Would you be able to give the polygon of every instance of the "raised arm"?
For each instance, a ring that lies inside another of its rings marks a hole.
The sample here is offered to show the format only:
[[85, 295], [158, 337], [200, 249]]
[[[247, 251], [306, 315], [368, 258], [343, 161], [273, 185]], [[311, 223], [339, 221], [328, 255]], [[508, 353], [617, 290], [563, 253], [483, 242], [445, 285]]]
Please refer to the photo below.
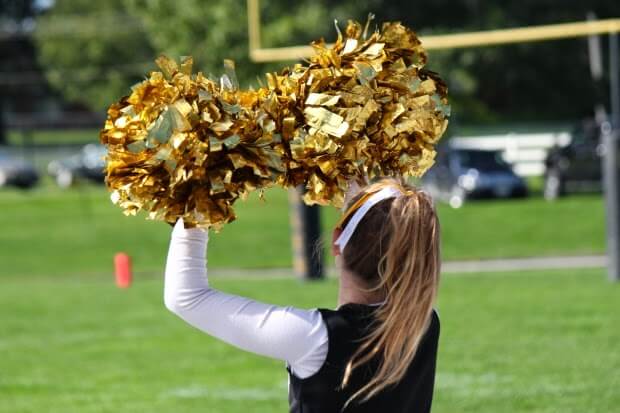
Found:
[[209, 334], [244, 350], [270, 357], [286, 361], [295, 375], [301, 378], [309, 377], [320, 369], [327, 355], [328, 340], [326, 327], [318, 310], [304, 310], [291, 307], [283, 307], [262, 303], [243, 297], [224, 293], [211, 288], [208, 283], [206, 264], [206, 251], [209, 233], [200, 229], [185, 229], [179, 220], [173, 230], [168, 255], [165, 274], [164, 301], [168, 309], [193, 326]]

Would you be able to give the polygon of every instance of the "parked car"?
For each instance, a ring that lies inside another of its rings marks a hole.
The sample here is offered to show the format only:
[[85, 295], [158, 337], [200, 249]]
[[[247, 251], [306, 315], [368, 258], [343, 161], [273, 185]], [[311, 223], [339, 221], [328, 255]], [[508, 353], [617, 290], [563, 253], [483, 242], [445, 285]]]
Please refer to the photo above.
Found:
[[601, 165], [602, 147], [600, 141], [600, 126], [592, 120], [587, 120], [573, 131], [570, 145], [562, 147], [553, 147], [549, 152], [545, 160], [544, 195], [546, 199], [552, 200], [571, 192], [601, 191], [602, 187], [602, 170]]
[[0, 187], [10, 186], [14, 186], [19, 188], [26, 189], [33, 187], [39, 182], [39, 175], [34, 166], [26, 161], [20, 160], [10, 155], [8, 152], [0, 151]]
[[51, 161], [48, 166], [48, 172], [54, 179], [60, 188], [67, 188], [73, 185], [80, 180], [84, 180], [97, 183], [103, 183], [105, 176], [104, 170], [105, 164], [106, 149], [103, 145], [97, 144], [88, 144], [83, 147], [79, 153], [65, 159]]
[[422, 185], [434, 198], [448, 202], [454, 208], [460, 207], [466, 199], [479, 198], [502, 198], [527, 196], [528, 191], [525, 181], [515, 174], [510, 164], [504, 161], [499, 151], [490, 151], [470, 149], [461, 149], [449, 147], [439, 148], [436, 163], [422, 178]]

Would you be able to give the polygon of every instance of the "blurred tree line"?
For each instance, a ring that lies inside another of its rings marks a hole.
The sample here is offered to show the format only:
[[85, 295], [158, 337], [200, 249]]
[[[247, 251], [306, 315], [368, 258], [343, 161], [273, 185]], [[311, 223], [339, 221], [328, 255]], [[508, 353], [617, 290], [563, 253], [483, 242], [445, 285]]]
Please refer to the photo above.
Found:
[[[253, 85], [264, 72], [278, 69], [290, 63], [255, 64], [249, 60], [246, 4], [245, 0], [105, 0], [55, 0], [50, 8], [37, 17], [34, 35], [39, 61], [50, 84], [70, 100], [83, 102], [93, 109], [100, 110], [128, 92], [131, 85], [143, 79], [148, 71], [155, 68], [153, 61], [161, 52], [171, 56], [194, 55], [196, 69], [218, 75], [224, 58], [235, 59], [239, 78], [244, 88]], [[607, 103], [606, 88], [595, 84], [591, 78], [588, 60], [587, 40], [582, 38], [559, 41], [444, 51], [431, 51], [429, 67], [441, 73], [448, 83], [455, 117], [462, 123], [575, 119], [590, 115], [596, 102]], [[343, 28], [349, 18], [365, 21], [369, 11], [376, 15], [376, 22], [399, 20], [423, 34], [439, 34], [584, 20], [589, 10], [601, 18], [620, 17], [620, 2], [615, 0], [525, 0], [508, 2], [499, 0], [436, 0], [432, 1], [360, 0], [262, 0], [261, 5], [261, 40], [263, 48], [306, 44], [317, 38], [335, 39], [334, 18]]]
[[[38, 99], [42, 94], [51, 92], [39, 86], [46, 82], [41, 71], [36, 66], [35, 49], [30, 39], [23, 34], [29, 23], [33, 23], [32, 18], [36, 12], [34, 2], [27, 1], [19, 2], [12, 0], [0, 0], [0, 145], [6, 141], [6, 137], [4, 125], [5, 121], [4, 113], [9, 105], [9, 98], [14, 107], [13, 110], [18, 110], [29, 99]], [[34, 78], [34, 81], [24, 82], [24, 77]]]

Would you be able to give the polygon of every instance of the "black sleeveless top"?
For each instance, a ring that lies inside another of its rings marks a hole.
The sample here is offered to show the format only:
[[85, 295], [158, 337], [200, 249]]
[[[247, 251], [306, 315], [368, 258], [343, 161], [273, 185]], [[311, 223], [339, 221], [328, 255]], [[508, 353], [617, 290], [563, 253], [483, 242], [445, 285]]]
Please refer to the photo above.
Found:
[[349, 383], [344, 389], [340, 389], [345, 367], [359, 345], [360, 341], [368, 332], [373, 320], [373, 312], [376, 307], [357, 304], [347, 304], [335, 310], [319, 309], [326, 324], [329, 338], [327, 357], [321, 369], [310, 378], [300, 379], [290, 372], [289, 397], [290, 413], [375, 413], [379, 412], [392, 413], [430, 413], [433, 392], [437, 351], [440, 326], [437, 314], [433, 311], [430, 325], [421, 342], [413, 360], [402, 380], [395, 385], [387, 388], [364, 403], [351, 402], [344, 411], [342, 409], [346, 401], [369, 380], [378, 367], [378, 360], [373, 360], [353, 371]]

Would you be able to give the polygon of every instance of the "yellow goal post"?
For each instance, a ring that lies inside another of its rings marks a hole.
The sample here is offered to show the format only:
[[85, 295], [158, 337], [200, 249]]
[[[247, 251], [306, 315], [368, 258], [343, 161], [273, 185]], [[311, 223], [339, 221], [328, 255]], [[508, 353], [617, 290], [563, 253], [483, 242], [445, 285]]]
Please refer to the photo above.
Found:
[[[466, 48], [552, 40], [581, 37], [620, 32], [620, 18], [576, 22], [503, 29], [437, 35], [421, 36], [420, 39], [424, 47], [428, 50]], [[310, 57], [314, 51], [311, 46], [292, 46], [273, 48], [262, 48], [260, 37], [260, 7], [259, 0], [247, 0], [248, 27], [249, 39], [249, 54], [252, 61], [257, 62], [266, 62], [296, 60]]]
[[[602, 134], [601, 139], [606, 152], [602, 162], [605, 193], [608, 267], [607, 272], [610, 281], [620, 282], [620, 122], [620, 69], [619, 44], [620, 18], [606, 19], [492, 30], [424, 36], [419, 37], [423, 45], [428, 50], [482, 47], [486, 46], [545, 41], [610, 34], [610, 72], [611, 120], [601, 128]], [[252, 61], [257, 62], [292, 61], [310, 57], [315, 52], [311, 46], [293, 46], [273, 48], [262, 48], [260, 38], [260, 7], [259, 0], [247, 0], [249, 43], [249, 55]], [[295, 268], [301, 268], [304, 273], [303, 258], [310, 262], [314, 259], [307, 254], [297, 253], [295, 261]], [[312, 227], [318, 227], [318, 216], [310, 220], [302, 218], [298, 212], [294, 218], [305, 224], [310, 223]], [[297, 205], [296, 210], [300, 211], [298, 196], [292, 198]], [[308, 241], [309, 236], [302, 230], [301, 238]], [[299, 246], [294, 244], [294, 251], [301, 252]]]

